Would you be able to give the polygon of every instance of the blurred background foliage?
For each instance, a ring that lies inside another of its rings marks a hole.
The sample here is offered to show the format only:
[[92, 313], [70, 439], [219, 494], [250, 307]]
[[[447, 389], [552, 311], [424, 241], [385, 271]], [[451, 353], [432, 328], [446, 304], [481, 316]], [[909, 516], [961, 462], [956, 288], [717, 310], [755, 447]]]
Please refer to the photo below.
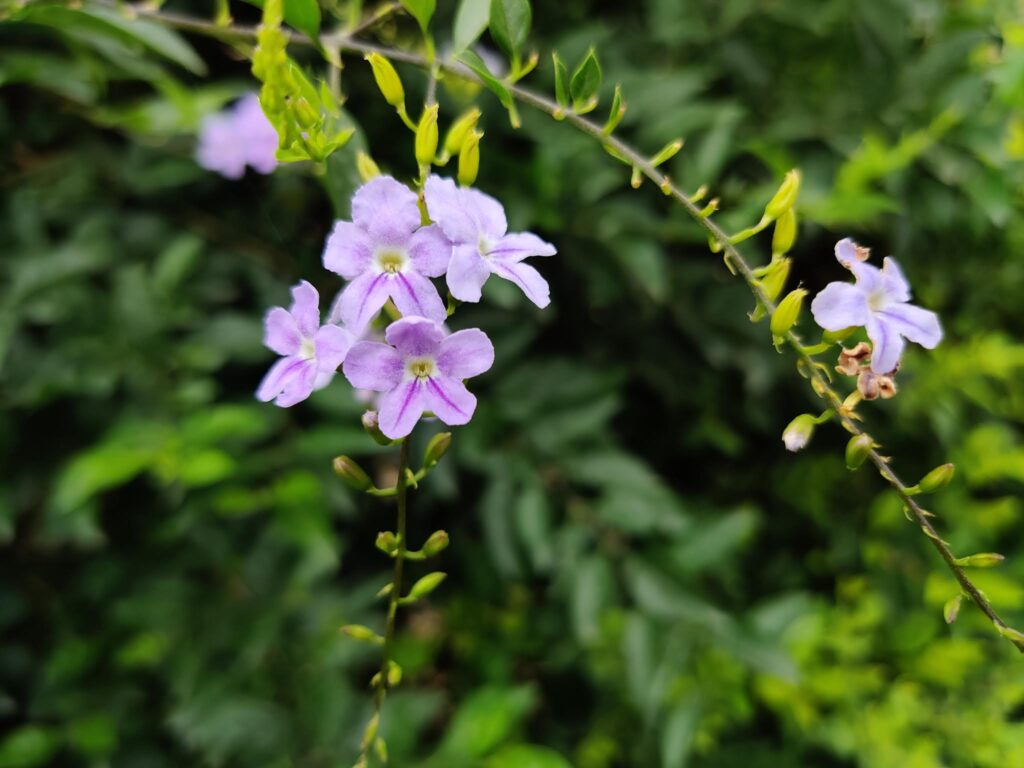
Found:
[[[493, 96], [480, 94], [486, 132], [479, 186], [505, 201], [514, 228], [535, 228], [561, 250], [543, 264], [555, 301], [543, 314], [492, 280], [487, 302], [460, 310], [457, 325], [486, 327], [498, 348], [495, 369], [473, 382], [481, 405], [435, 476], [413, 495], [413, 540], [443, 526], [452, 533], [445, 586], [401, 625], [398, 652], [408, 683], [388, 700], [385, 729], [395, 764], [444, 767], [965, 768], [1024, 765], [1024, 665], [970, 605], [950, 628], [941, 613], [957, 586], [877, 477], [843, 468], [841, 431], [824, 427], [801, 455], [785, 453], [778, 435], [794, 414], [816, 407], [791, 358], [774, 353], [765, 327], [746, 320], [753, 301], [685, 217], [649, 185], [630, 191], [626, 171], [573, 129], [527, 111], [516, 133]], [[391, 507], [351, 495], [330, 472], [330, 458], [349, 452], [386, 480], [396, 459], [361, 433], [358, 404], [340, 381], [288, 412], [255, 402], [252, 393], [271, 357], [261, 346], [261, 314], [302, 277], [314, 279], [326, 301], [340, 285], [318, 266], [322, 241], [353, 187], [356, 142], [398, 176], [414, 173], [409, 135], [375, 91], [366, 66], [353, 60], [342, 79], [360, 135], [320, 179], [299, 165], [230, 183], [198, 168], [191, 158], [199, 118], [253, 87], [244, 57], [230, 47], [90, 5], [6, 7], [0, 17], [0, 465], [0, 766], [349, 766], [370, 708], [366, 685], [377, 655], [337, 634], [340, 624], [383, 622], [374, 596], [389, 564], [371, 547], [375, 532], [393, 525]], [[1006, 565], [977, 575], [989, 598], [1012, 618], [1024, 614], [1021, 486], [1024, 481], [1024, 218], [1024, 9], [1017, 0], [646, 0], [634, 3], [570, 0], [535, 6], [533, 44], [573, 62], [596, 45], [609, 89], [620, 81], [630, 108], [619, 132], [647, 151], [685, 135], [670, 174], [688, 189], [709, 183], [731, 228], [751, 223], [789, 166], [805, 171], [794, 276], [813, 291], [843, 274], [830, 249], [845, 234], [900, 259], [922, 304], [941, 312], [948, 338], [934, 354], [909, 353], [897, 399], [868, 406], [869, 422], [908, 481], [949, 458], [960, 468], [956, 483], [933, 501], [942, 532], [959, 552], [1003, 551]], [[444, 126], [475, 92], [451, 81], [440, 90]], [[378, 29], [383, 42], [411, 42], [416, 26], [406, 17]], [[435, 25], [442, 49], [455, 7], [441, 1]], [[402, 68], [408, 91], [422, 94], [423, 75]], [[743, 251], [764, 262], [768, 242], [748, 241]], [[170, 9], [209, 16], [208, 6], [183, 2]], [[231, 6], [239, 22], [256, 20], [253, 8]], [[549, 66], [530, 79], [550, 89]]]

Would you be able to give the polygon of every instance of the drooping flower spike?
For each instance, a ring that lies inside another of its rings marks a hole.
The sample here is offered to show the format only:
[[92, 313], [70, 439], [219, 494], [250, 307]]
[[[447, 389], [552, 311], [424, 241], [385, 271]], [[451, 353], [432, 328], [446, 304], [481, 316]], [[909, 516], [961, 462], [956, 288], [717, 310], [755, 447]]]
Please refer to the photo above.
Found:
[[273, 400], [278, 406], [288, 407], [308, 398], [313, 391], [327, 385], [345, 358], [354, 342], [354, 336], [345, 329], [331, 324], [320, 326], [319, 294], [309, 282], [303, 281], [292, 288], [293, 303], [289, 311], [277, 306], [270, 310], [265, 317], [265, 345], [283, 357], [271, 367], [258, 388], [257, 398], [265, 402]]
[[836, 243], [835, 254], [840, 263], [854, 274], [856, 283], [835, 282], [828, 284], [812, 301], [811, 310], [815, 320], [824, 330], [837, 331], [852, 327], [864, 327], [872, 343], [871, 370], [877, 374], [888, 374], [896, 369], [907, 339], [929, 349], [935, 348], [942, 339], [943, 334], [938, 316], [933, 312], [910, 304], [911, 288], [893, 257], [884, 258], [882, 270], [865, 262], [869, 253], [848, 237]]
[[338, 310], [347, 327], [359, 334], [376, 316], [390, 297], [403, 316], [421, 316], [443, 323], [447, 310], [431, 278], [445, 274], [452, 247], [438, 226], [422, 226], [416, 193], [391, 177], [380, 176], [363, 185], [354, 195], [352, 206], [353, 222], [337, 221], [327, 241], [323, 255], [324, 267], [351, 281], [339, 297]]
[[486, 334], [478, 329], [463, 330], [447, 336], [437, 322], [421, 317], [405, 317], [389, 325], [385, 332], [386, 343], [360, 342], [351, 347], [342, 370], [353, 387], [383, 392], [379, 402], [379, 426], [384, 435], [393, 440], [404, 438], [411, 432], [425, 411], [432, 411], [445, 425], [467, 424], [476, 409], [476, 398], [464, 387], [463, 380], [483, 373], [493, 365], [494, 349]]
[[480, 300], [482, 287], [492, 273], [519, 286], [532, 302], [542, 309], [550, 303], [548, 284], [535, 268], [522, 262], [529, 256], [552, 256], [557, 252], [554, 247], [532, 233], [507, 233], [507, 221], [502, 205], [495, 199], [474, 189], [458, 188], [452, 179], [430, 176], [424, 186], [424, 197], [430, 217], [454, 245], [447, 271], [447, 284], [452, 296], [461, 301], [476, 302]]
[[247, 165], [262, 174], [270, 174], [277, 166], [276, 153], [278, 146], [277, 133], [262, 111], [258, 98], [255, 94], [248, 94], [224, 111], [205, 118], [201, 126], [196, 159], [202, 167], [216, 172], [229, 179], [238, 179], [242, 177]]

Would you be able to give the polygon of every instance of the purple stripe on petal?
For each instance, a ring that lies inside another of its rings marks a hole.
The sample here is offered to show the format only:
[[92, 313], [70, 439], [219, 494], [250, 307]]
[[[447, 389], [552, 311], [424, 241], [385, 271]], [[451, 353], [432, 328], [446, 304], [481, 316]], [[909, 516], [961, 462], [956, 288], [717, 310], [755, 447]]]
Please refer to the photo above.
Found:
[[495, 354], [493, 345], [485, 333], [479, 329], [466, 329], [454, 333], [442, 340], [436, 361], [439, 370], [443, 375], [459, 380], [467, 379], [485, 372], [492, 366]]
[[311, 361], [293, 357], [286, 357], [277, 361], [269, 370], [259, 385], [256, 395], [259, 400], [267, 402], [278, 396], [305, 367], [315, 367]]
[[886, 319], [878, 314], [874, 314], [869, 317], [866, 327], [867, 333], [873, 345], [871, 365], [872, 371], [879, 374], [888, 374], [896, 368], [904, 349], [905, 344], [903, 339], [894, 323], [886, 322]]
[[474, 395], [458, 380], [442, 376], [427, 378], [426, 385], [426, 406], [443, 422], [449, 425], [460, 425], [468, 423], [474, 413], [477, 401]]
[[275, 404], [281, 407], [289, 407], [308, 398], [314, 390], [318, 374], [315, 362], [311, 360], [306, 360], [293, 376], [289, 379], [284, 389], [275, 400]]
[[356, 343], [347, 353], [343, 367], [344, 374], [353, 387], [381, 392], [392, 390], [401, 382], [403, 366], [402, 359], [398, 352], [390, 346], [382, 343], [365, 341]]
[[339, 299], [340, 314], [346, 325], [353, 333], [358, 334], [368, 325], [379, 312], [388, 299], [388, 288], [385, 275], [367, 272], [359, 276], [345, 287]]
[[425, 317], [440, 323], [446, 319], [446, 308], [435, 286], [425, 277], [414, 271], [409, 271], [404, 273], [396, 273], [390, 281], [390, 295], [400, 312], [405, 316], [416, 316]]
[[392, 440], [404, 438], [412, 431], [425, 409], [425, 400], [422, 386], [419, 379], [409, 379], [381, 396], [378, 409], [380, 430]]
[[937, 313], [906, 303], [889, 305], [883, 310], [877, 312], [877, 316], [888, 325], [896, 329], [902, 336], [928, 349], [934, 349], [944, 336]]
[[274, 352], [282, 356], [292, 355], [298, 352], [302, 339], [295, 318], [283, 308], [275, 307], [268, 312], [265, 318], [264, 344]]
[[511, 233], [500, 239], [491, 249], [487, 255], [492, 258], [510, 262], [517, 262], [531, 256], [553, 256], [556, 252], [555, 247], [532, 233]]

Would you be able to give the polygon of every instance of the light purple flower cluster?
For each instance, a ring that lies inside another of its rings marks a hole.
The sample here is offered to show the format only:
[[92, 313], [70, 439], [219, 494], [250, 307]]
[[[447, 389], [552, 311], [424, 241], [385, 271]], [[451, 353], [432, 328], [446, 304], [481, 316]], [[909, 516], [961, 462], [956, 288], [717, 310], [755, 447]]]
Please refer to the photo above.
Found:
[[208, 170], [214, 171], [229, 179], [238, 179], [242, 177], [247, 165], [262, 174], [270, 174], [277, 166], [276, 153], [278, 146], [278, 135], [266, 117], [255, 94], [248, 94], [224, 111], [206, 117], [201, 126], [196, 158], [199, 165]]
[[[467, 424], [476, 409], [476, 400], [462, 382], [488, 370], [494, 361], [494, 347], [481, 329], [462, 330], [449, 335], [444, 326], [448, 311], [432, 279], [445, 276], [450, 294], [460, 301], [479, 302], [484, 282], [493, 274], [516, 283], [533, 303], [542, 308], [550, 302], [548, 284], [534, 268], [522, 262], [529, 256], [554, 256], [556, 248], [531, 233], [508, 233], [504, 210], [497, 200], [476, 190], [457, 187], [452, 180], [432, 176], [425, 182], [422, 206], [417, 194], [393, 178], [380, 176], [357, 189], [352, 202], [352, 221], [337, 221], [325, 244], [323, 266], [349, 281], [337, 297], [326, 324], [320, 325], [317, 292], [305, 281], [293, 289], [293, 309], [273, 308], [266, 317], [266, 346], [284, 357], [269, 370], [256, 395], [287, 408], [328, 383], [340, 364], [352, 387], [379, 393], [379, 427], [389, 439], [405, 438], [426, 412], [449, 425]], [[403, 317], [387, 326], [383, 342], [374, 341], [371, 325], [389, 300]]]
[[882, 269], [866, 263], [869, 253], [848, 237], [836, 243], [835, 251], [838, 261], [855, 275], [856, 283], [834, 282], [829, 284], [816, 296], [811, 305], [811, 311], [817, 324], [828, 331], [838, 331], [852, 327], [864, 327], [872, 343], [871, 370], [877, 374], [890, 374], [897, 368], [907, 339], [929, 349], [935, 348], [942, 339], [943, 333], [937, 314], [910, 304], [911, 288], [893, 257], [885, 257]]

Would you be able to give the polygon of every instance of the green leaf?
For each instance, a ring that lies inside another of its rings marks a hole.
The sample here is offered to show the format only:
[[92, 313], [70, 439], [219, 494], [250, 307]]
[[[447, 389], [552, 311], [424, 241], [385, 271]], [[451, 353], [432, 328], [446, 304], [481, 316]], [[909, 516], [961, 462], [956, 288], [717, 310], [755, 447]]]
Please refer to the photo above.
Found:
[[489, 0], [460, 0], [454, 21], [453, 38], [453, 53], [457, 55], [474, 44], [487, 27], [489, 20]]
[[591, 100], [595, 98], [602, 81], [601, 69], [594, 50], [590, 49], [587, 55], [573, 74], [570, 87], [570, 94], [575, 108], [580, 109], [585, 107]]
[[534, 704], [535, 696], [531, 688], [523, 686], [514, 688], [487, 687], [476, 691], [464, 701], [456, 712], [438, 752], [441, 756], [453, 756], [462, 765], [468, 760], [483, 757], [507, 739], [520, 724]]
[[401, 0], [401, 4], [406, 11], [415, 18], [424, 34], [426, 34], [431, 19], [435, 11], [436, 5], [436, 0]]
[[59, 736], [53, 730], [33, 725], [27, 725], [11, 732], [0, 744], [0, 768], [32, 768], [46, 764], [60, 746]]
[[526, 744], [517, 744], [504, 747], [490, 757], [485, 764], [486, 768], [571, 768], [571, 764], [559, 753], [545, 747]]
[[566, 66], [561, 60], [556, 52], [552, 52], [552, 56], [555, 78], [555, 88], [556, 100], [561, 107], [568, 107], [570, 99], [569, 92], [569, 78]]
[[661, 734], [661, 765], [665, 768], [684, 768], [693, 743], [700, 717], [700, 703], [695, 699], [691, 699], [678, 704], [669, 715]]
[[477, 53], [471, 50], [465, 50], [457, 58], [479, 76], [484, 85], [496, 95], [509, 114], [513, 127], [519, 127], [519, 118], [515, 103], [511, 93], [504, 83], [491, 74], [486, 65]]
[[495, 41], [510, 59], [517, 63], [520, 51], [529, 33], [532, 19], [532, 14], [529, 0], [491, 0], [489, 25], [491, 34]]
[[[291, 26], [312, 38], [316, 38], [319, 34], [321, 23], [321, 12], [317, 0], [284, 0], [284, 20]], [[257, 7], [262, 8], [264, 4], [263, 0], [244, 0]]]

